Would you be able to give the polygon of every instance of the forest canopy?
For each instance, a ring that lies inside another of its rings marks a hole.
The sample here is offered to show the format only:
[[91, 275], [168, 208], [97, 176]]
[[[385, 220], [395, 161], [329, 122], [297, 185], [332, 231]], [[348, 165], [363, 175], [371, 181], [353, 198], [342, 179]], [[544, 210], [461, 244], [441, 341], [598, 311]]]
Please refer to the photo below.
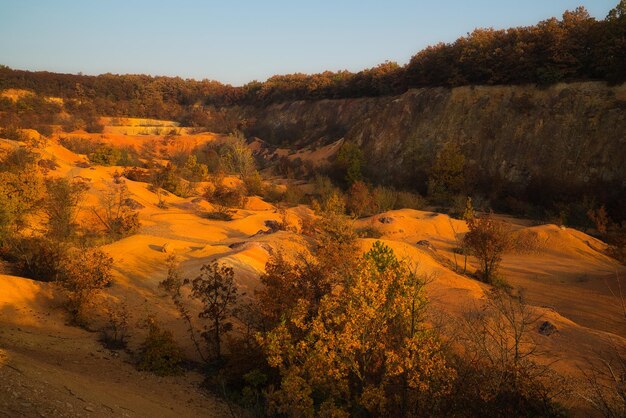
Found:
[[41, 96], [59, 97], [88, 107], [99, 115], [143, 117], [189, 121], [194, 106], [221, 107], [235, 105], [262, 105], [283, 101], [370, 97], [400, 94], [412, 88], [427, 87], [451, 87], [464, 85], [527, 84], [549, 85], [554, 83], [589, 80], [603, 80], [613, 84], [626, 81], [626, 0], [622, 0], [603, 20], [596, 20], [582, 7], [564, 13], [561, 19], [551, 18], [532, 26], [504, 29], [480, 28], [450, 43], [440, 43], [419, 51], [404, 67], [391, 61], [356, 73], [345, 71], [333, 72], [329, 71], [310, 75], [298, 73], [272, 76], [264, 82], [253, 81], [241, 87], [237, 87], [210, 80], [200, 81], [175, 77], [103, 74], [96, 76], [23, 71], [0, 65], [0, 89], [18, 88], [30, 90]]

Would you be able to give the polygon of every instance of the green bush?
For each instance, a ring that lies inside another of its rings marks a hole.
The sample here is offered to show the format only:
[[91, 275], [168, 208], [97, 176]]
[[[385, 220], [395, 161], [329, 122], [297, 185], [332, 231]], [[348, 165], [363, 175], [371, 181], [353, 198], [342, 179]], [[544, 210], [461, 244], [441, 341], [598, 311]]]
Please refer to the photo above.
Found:
[[148, 371], [160, 376], [176, 375], [182, 373], [182, 354], [181, 350], [176, 343], [171, 332], [163, 329], [153, 318], [147, 320], [148, 330], [148, 334], [141, 346], [137, 368], [142, 371]]
[[109, 166], [117, 165], [122, 155], [119, 149], [106, 145], [101, 145], [93, 152], [88, 156], [90, 161], [95, 164]]
[[402, 208], [420, 210], [424, 208], [425, 202], [423, 198], [419, 194], [406, 191], [398, 191], [396, 201], [394, 207], [396, 209], [404, 209]]

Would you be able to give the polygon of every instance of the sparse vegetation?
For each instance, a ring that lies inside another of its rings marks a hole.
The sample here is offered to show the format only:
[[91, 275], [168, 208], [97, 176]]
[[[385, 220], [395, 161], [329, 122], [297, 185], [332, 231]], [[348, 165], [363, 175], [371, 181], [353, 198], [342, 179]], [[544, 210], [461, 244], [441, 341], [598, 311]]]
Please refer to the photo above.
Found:
[[112, 182], [101, 198], [101, 207], [97, 208], [92, 208], [92, 213], [105, 230], [108, 235], [112, 238], [118, 239], [135, 233], [140, 228], [140, 223], [137, 211], [133, 209], [130, 203], [130, 194], [124, 181], [118, 184]]
[[468, 218], [467, 223], [469, 229], [464, 238], [464, 243], [474, 256], [478, 259], [480, 266], [479, 275], [482, 280], [487, 283], [495, 283], [496, 275], [503, 254], [512, 247], [511, 234], [506, 228], [504, 224], [493, 218], [493, 215], [489, 214], [478, 218]]

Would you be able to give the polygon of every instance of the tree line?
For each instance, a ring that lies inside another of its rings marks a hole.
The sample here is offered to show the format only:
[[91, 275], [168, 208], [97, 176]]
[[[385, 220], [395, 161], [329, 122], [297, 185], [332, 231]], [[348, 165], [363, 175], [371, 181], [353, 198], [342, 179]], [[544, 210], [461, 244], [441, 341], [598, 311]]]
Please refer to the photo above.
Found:
[[329, 71], [310, 75], [300, 73], [274, 76], [263, 82], [253, 81], [241, 87], [237, 87], [215, 81], [184, 79], [177, 77], [105, 74], [96, 76], [23, 71], [0, 66], [0, 89], [16, 88], [32, 90], [39, 95], [59, 97], [84, 105], [89, 104], [99, 115], [147, 117], [184, 121], [194, 124], [194, 107], [220, 107], [245, 104], [258, 105], [294, 100], [308, 100], [369, 97], [400, 94], [412, 88], [441, 86], [450, 87], [473, 84], [527, 84], [547, 85], [559, 82], [590, 80], [603, 80], [614, 84], [626, 81], [626, 1], [622, 0], [604, 19], [596, 20], [582, 7], [564, 13], [561, 19], [551, 18], [532, 26], [504, 29], [480, 28], [450, 43], [440, 43], [419, 51], [404, 67], [391, 61], [356, 73], [345, 71], [333, 72]]

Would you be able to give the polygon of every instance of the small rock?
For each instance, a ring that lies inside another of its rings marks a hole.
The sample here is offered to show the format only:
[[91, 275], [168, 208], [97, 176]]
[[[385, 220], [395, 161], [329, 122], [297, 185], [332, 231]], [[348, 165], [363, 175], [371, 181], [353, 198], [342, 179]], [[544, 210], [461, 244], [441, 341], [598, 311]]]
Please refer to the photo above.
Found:
[[265, 232], [267, 233], [272, 233], [276, 232], [280, 230], [280, 225], [278, 221], [274, 220], [266, 220], [265, 222], [265, 226], [271, 229], [268, 229], [270, 230]]
[[416, 245], [424, 247], [432, 251], [436, 251], [435, 247], [427, 240], [421, 240], [417, 242]]
[[89, 412], [93, 412], [96, 410], [93, 407], [89, 406], [85, 406], [84, 409], [85, 410]]
[[389, 224], [393, 222], [393, 218], [384, 216], [379, 218], [379, 222], [380, 222], [384, 224]]
[[558, 330], [556, 326], [550, 322], [548, 321], [544, 321], [539, 327], [539, 333], [546, 336], [549, 336], [557, 332], [558, 332]]

